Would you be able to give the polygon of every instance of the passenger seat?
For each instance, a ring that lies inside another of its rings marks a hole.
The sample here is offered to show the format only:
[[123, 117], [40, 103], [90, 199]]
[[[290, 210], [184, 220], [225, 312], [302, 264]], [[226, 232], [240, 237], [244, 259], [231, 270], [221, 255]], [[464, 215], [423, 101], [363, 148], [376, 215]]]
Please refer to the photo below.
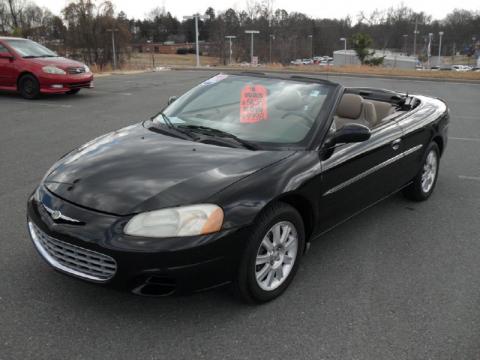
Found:
[[354, 94], [344, 94], [337, 109], [335, 120], [336, 130], [350, 123], [360, 124], [372, 128], [377, 124], [377, 116], [375, 107], [372, 102], [364, 100], [361, 96]]

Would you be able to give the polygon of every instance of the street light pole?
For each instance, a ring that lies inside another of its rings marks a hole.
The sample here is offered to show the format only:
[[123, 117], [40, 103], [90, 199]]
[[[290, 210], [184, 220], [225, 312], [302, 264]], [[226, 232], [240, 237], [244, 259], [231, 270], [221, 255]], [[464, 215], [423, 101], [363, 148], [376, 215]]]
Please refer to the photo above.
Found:
[[443, 30], [442, 32], [441, 30], [439, 33], [439, 45], [438, 62], [439, 67], [441, 63], [441, 52], [442, 42], [442, 38], [444, 34]]
[[413, 49], [413, 53], [416, 58], [417, 52], [417, 35], [419, 34], [418, 27], [418, 19], [416, 19], [415, 22], [414, 38]]
[[344, 42], [344, 61], [346, 66], [347, 62], [347, 39], [344, 37], [340, 38], [341, 39], [339, 40]]
[[199, 35], [198, 22], [200, 18], [200, 20], [204, 20], [207, 18], [197, 13], [190, 16], [184, 16], [183, 19], [186, 20], [194, 19], [195, 21], [195, 29], [196, 49], [196, 66], [200, 68], [200, 64], [199, 45]]
[[314, 55], [313, 46], [313, 34], [307, 36], [310, 38], [311, 42], [311, 59], [313, 60]]
[[431, 46], [433, 35], [433, 33], [429, 33], [429, 39], [427, 53], [428, 63], [428, 67], [431, 68]]
[[113, 64], [113, 69], [116, 70], [117, 66], [116, 56], [115, 39], [115, 32], [118, 32], [119, 30], [115, 28], [111, 28], [113, 29], [106, 29], [107, 32], [111, 32], [112, 34], [112, 51], [113, 59], [112, 66]]
[[225, 38], [229, 39], [229, 66], [232, 62], [232, 40], [237, 38], [235, 37], [237, 36], [230, 35], [229, 36], [225, 36]]
[[270, 33], [269, 39], [270, 43], [269, 54], [269, 63], [272, 64], [272, 40], [275, 40], [275, 35], [271, 34]]
[[251, 35], [251, 65], [253, 65], [254, 51], [254, 34], [258, 34], [261, 32], [257, 30], [246, 30], [245, 33]]

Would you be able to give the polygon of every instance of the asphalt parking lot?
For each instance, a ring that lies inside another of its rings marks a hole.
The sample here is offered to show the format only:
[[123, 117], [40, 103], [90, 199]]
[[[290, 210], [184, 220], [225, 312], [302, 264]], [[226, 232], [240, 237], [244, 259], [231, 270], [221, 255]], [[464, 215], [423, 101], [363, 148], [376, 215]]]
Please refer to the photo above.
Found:
[[139, 297], [81, 282], [53, 271], [37, 254], [28, 237], [25, 225], [25, 206], [27, 198], [51, 164], [70, 149], [106, 132], [140, 121], [158, 112], [172, 95], [178, 95], [213, 74], [205, 71], [167, 71], [134, 75], [121, 75], [98, 78], [95, 89], [72, 96], [52, 96], [29, 102], [11, 94], [0, 94], [0, 325], [0, 359], [289, 359], [480, 359], [480, 85], [469, 84], [344, 77], [329, 77], [350, 86], [380, 87], [442, 97], [451, 107], [450, 141], [442, 161], [437, 187], [430, 201], [412, 204], [398, 195], [386, 200], [325, 235], [313, 244], [289, 290], [276, 301], [257, 307], [243, 305], [233, 298], [227, 288], [191, 296], [155, 299]]

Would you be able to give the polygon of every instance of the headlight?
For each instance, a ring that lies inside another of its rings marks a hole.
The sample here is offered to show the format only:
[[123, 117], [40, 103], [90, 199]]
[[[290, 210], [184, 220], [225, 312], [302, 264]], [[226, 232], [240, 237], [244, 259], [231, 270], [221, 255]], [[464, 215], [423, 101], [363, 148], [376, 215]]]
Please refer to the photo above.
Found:
[[153, 237], [159, 238], [202, 235], [219, 231], [222, 227], [224, 214], [222, 209], [219, 206], [211, 204], [200, 204], [198, 205], [186, 206], [142, 213], [135, 216], [128, 222], [124, 229], [125, 234], [134, 236]]
[[50, 74], [54, 74], [65, 75], [66, 73], [65, 71], [57, 67], [53, 66], [46, 66], [42, 68], [43, 72]]
[[84, 66], [85, 72], [86, 73], [91, 73], [91, 69], [87, 66], [86, 65]]

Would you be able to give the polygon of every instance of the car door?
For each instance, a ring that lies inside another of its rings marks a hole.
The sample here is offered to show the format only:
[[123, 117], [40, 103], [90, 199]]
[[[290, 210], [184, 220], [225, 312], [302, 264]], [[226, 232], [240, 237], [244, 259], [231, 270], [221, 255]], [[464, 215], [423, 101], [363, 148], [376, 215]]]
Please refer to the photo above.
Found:
[[321, 189], [319, 203], [319, 211], [321, 226], [320, 232], [326, 230], [390, 194], [402, 185], [399, 176], [402, 170], [399, 161], [402, 157], [400, 140], [402, 135], [402, 130], [394, 121], [372, 130], [370, 139], [361, 143], [343, 144], [337, 147], [331, 156], [321, 161], [322, 171]]
[[9, 51], [5, 46], [0, 43], [0, 86], [13, 86], [14, 82], [13, 59], [8, 57], [12, 54]]

